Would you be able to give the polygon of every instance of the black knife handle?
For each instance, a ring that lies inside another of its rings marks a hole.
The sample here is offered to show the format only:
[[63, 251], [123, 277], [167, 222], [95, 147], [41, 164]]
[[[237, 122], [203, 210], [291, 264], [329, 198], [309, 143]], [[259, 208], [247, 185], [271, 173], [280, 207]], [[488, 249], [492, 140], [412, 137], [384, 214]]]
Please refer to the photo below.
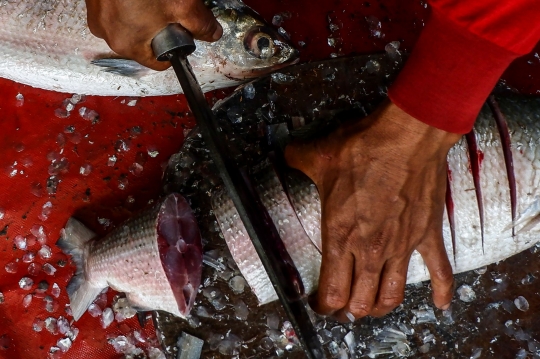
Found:
[[182, 56], [186, 57], [195, 51], [196, 47], [193, 37], [190, 33], [179, 24], [174, 23], [169, 25], [158, 33], [154, 38], [151, 43], [152, 48], [157, 60], [160, 61], [169, 61], [169, 53], [175, 50], [180, 52]]

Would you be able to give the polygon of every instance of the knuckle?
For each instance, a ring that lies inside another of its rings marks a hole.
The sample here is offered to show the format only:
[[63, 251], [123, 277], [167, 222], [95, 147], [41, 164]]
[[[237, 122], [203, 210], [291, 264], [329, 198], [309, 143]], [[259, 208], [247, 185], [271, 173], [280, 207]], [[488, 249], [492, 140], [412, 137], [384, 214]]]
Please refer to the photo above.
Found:
[[434, 274], [434, 275], [437, 279], [443, 283], [449, 284], [447, 285], [451, 288], [454, 279], [451, 267], [441, 266], [440, 266], [435, 269]]
[[344, 307], [347, 303], [348, 298], [336, 289], [332, 289], [330, 288], [323, 296], [321, 300], [321, 301], [324, 306], [329, 308], [333, 310], [338, 310]]
[[349, 304], [349, 311], [352, 313], [355, 318], [359, 318], [367, 316], [371, 313], [372, 305], [364, 301], [351, 301]]
[[395, 296], [381, 297], [379, 301], [380, 305], [379, 304], [380, 307], [385, 309], [392, 310], [399, 306], [402, 302], [404, 298], [403, 295], [397, 295], [399, 296]]

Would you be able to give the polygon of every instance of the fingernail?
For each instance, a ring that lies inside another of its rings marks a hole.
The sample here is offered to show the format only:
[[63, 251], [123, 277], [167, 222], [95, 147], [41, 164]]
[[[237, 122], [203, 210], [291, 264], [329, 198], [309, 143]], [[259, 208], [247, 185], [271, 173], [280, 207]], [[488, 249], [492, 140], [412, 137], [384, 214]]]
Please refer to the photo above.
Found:
[[215, 41], [219, 40], [222, 36], [223, 32], [222, 26], [218, 24], [218, 25], [213, 35], [212, 34], [212, 39]]
[[448, 304], [441, 306], [441, 310], [445, 311], [448, 310], [451, 304], [452, 303], [448, 303]]
[[353, 314], [348, 311], [345, 311], [346, 318], [347, 317], [350, 321], [352, 324], [356, 319]]

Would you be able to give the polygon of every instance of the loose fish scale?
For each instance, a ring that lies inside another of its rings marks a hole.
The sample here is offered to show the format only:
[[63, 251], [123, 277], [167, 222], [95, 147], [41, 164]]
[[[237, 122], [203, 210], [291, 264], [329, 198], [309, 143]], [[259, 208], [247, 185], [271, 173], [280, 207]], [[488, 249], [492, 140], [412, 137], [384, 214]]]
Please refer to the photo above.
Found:
[[317, 288], [322, 256], [304, 230], [273, 168], [268, 166], [255, 177], [256, 188], [262, 202], [276, 226], [280, 236], [302, 279], [306, 293], [311, 293]]
[[251, 241], [235, 207], [230, 197], [226, 195], [224, 190], [214, 194], [212, 201], [212, 205], [217, 220], [220, 226], [222, 233], [232, 255], [239, 269], [251, 288], [253, 293], [257, 296], [259, 303], [264, 304], [268, 303], [277, 298], [277, 296], [260, 259]]
[[87, 266], [89, 281], [100, 287], [109, 286], [118, 291], [132, 293], [127, 298], [136, 306], [148, 306], [154, 309], [167, 311], [181, 317], [175, 298], [162, 265], [157, 244], [157, 214], [161, 206], [161, 201], [158, 205], [148, 210], [140, 216], [131, 219], [124, 224], [122, 231], [114, 231], [108, 236], [99, 241], [92, 241], [88, 250]]

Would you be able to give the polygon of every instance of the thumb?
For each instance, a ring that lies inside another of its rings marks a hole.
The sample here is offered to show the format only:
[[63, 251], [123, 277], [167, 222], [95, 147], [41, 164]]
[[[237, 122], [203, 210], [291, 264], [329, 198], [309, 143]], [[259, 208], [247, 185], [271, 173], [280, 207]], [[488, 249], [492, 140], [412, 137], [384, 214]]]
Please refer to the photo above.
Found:
[[311, 142], [295, 141], [287, 146], [285, 149], [285, 159], [288, 165], [293, 168], [298, 169], [311, 178], [311, 180], [317, 184], [319, 169], [319, 161], [317, 161], [318, 151], [315, 142]]
[[[211, 42], [219, 40], [223, 34], [223, 30], [221, 26], [214, 16], [211, 10], [205, 6], [202, 0], [191, 0], [191, 6], [188, 6], [188, 11], [185, 9], [185, 5], [180, 5], [174, 9], [177, 14], [173, 14], [177, 21], [192, 34], [195, 39]], [[180, 6], [184, 7], [182, 10]]]

